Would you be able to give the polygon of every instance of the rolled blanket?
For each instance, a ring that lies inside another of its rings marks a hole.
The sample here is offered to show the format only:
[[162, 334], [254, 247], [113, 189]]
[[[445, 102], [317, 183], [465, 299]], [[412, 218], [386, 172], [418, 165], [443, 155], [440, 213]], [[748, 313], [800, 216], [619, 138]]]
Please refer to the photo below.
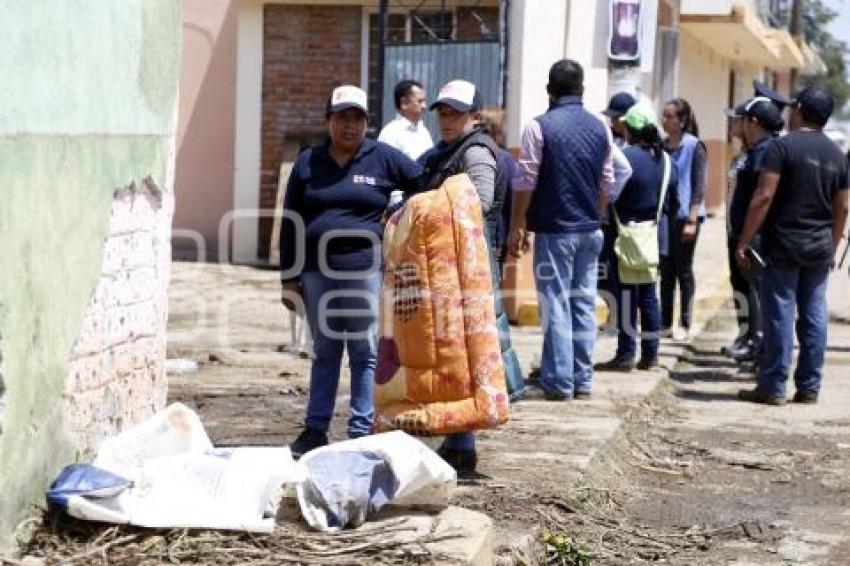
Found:
[[413, 196], [388, 222], [384, 237], [384, 283], [381, 305], [381, 327], [375, 388], [376, 432], [399, 429], [415, 435], [441, 435], [495, 427], [507, 421], [509, 411], [508, 398], [494, 310], [492, 281], [480, 202], [470, 179], [462, 174], [447, 179], [440, 188]]

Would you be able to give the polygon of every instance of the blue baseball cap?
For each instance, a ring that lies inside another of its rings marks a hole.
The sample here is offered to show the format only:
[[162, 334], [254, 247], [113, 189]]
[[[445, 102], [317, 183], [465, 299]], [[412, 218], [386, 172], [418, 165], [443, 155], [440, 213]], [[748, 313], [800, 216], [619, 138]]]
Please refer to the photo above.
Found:
[[612, 96], [606, 109], [601, 113], [613, 119], [624, 116], [636, 103], [635, 98], [627, 92], [619, 92]]

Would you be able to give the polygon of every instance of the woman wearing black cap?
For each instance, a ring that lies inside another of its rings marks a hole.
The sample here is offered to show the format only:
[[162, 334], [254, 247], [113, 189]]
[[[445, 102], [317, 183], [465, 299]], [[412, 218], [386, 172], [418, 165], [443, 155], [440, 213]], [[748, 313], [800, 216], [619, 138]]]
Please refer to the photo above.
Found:
[[310, 392], [304, 430], [290, 446], [294, 458], [328, 443], [327, 432], [333, 415], [343, 352], [347, 348], [351, 372], [351, 412], [348, 424], [348, 436], [354, 438], [368, 434], [372, 429], [374, 375], [377, 353], [378, 298], [381, 286], [380, 256], [383, 231], [382, 220], [393, 190], [415, 191], [422, 168], [399, 151], [385, 144], [364, 138], [367, 125], [367, 94], [356, 86], [342, 86], [334, 89], [326, 110], [329, 138], [325, 144], [305, 150], [295, 162], [287, 186], [281, 230], [281, 255], [282, 302], [291, 311], [303, 305], [314, 341], [314, 355], [310, 379]]

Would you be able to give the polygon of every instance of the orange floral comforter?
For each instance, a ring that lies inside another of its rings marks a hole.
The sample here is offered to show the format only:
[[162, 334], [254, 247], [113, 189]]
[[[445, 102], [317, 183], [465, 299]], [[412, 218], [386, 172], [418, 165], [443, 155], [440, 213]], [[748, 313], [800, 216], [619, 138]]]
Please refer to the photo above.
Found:
[[472, 183], [466, 175], [458, 175], [448, 179], [439, 189], [416, 195], [387, 224], [384, 239], [385, 272], [381, 308], [381, 332], [376, 373], [375, 406], [375, 427], [377, 431], [400, 429], [415, 435], [440, 435], [495, 427], [507, 421], [509, 409], [495, 318], [488, 250], [484, 234], [481, 207]]

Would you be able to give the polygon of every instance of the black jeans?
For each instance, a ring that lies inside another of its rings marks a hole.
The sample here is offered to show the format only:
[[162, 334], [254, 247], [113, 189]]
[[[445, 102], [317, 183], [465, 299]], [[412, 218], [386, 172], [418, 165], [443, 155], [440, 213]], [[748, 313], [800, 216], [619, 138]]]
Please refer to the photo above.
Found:
[[679, 285], [681, 307], [680, 316], [680, 326], [685, 329], [690, 329], [692, 320], [693, 299], [695, 292], [695, 283], [693, 271], [693, 264], [695, 249], [701, 227], [698, 223], [695, 238], [689, 243], [682, 243], [682, 234], [685, 224], [684, 220], [677, 219], [671, 224], [668, 255], [661, 258], [661, 282], [660, 287], [661, 309], [661, 327], [663, 331], [672, 328], [676, 286]]
[[735, 256], [735, 251], [737, 247], [737, 238], [728, 238], [728, 257], [730, 272], [730, 282], [733, 290], [736, 306], [737, 320], [739, 328], [739, 337], [745, 337], [751, 340], [758, 340], [761, 334], [761, 312], [758, 291], [758, 281], [751, 282], [744, 274], [738, 265]]

